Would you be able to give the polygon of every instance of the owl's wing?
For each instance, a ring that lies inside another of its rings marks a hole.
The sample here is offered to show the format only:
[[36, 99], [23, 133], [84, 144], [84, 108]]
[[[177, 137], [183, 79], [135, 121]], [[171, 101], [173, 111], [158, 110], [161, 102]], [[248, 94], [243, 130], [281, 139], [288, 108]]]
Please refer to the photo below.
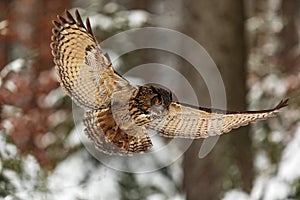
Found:
[[110, 102], [110, 98], [113, 91], [118, 87], [128, 84], [128, 82], [115, 73], [109, 58], [105, 56], [95, 38], [90, 25], [89, 19], [87, 18], [85, 26], [77, 10], [75, 11], [76, 19], [74, 19], [70, 13], [66, 10], [66, 18], [59, 16], [57, 21], [53, 21], [54, 27], [52, 30], [53, 33], [51, 46], [57, 73], [60, 84], [79, 106], [89, 109], [98, 109], [102, 107], [106, 107]]
[[113, 115], [111, 108], [104, 108], [106, 109], [101, 109], [89, 111], [85, 113], [85, 117], [83, 122], [86, 127], [84, 131], [88, 138], [94, 142], [96, 148], [103, 152], [107, 154], [118, 155], [130, 155], [139, 153], [143, 153], [147, 151], [152, 147], [152, 143], [150, 137], [145, 133], [146, 129], [141, 127], [133, 126], [136, 124], [125, 123], [125, 125], [119, 124], [115, 118], [117, 117]]
[[190, 106], [187, 106], [176, 103], [171, 103], [168, 110], [166, 115], [160, 118], [155, 119], [146, 126], [147, 129], [155, 130], [161, 135], [165, 137], [176, 138], [193, 138], [191, 139], [205, 138], [216, 135], [221, 135], [241, 126], [244, 126], [252, 122], [255, 122], [259, 120], [263, 120], [273, 116], [277, 113], [280, 108], [287, 106], [287, 99], [280, 102], [275, 108], [268, 110], [255, 111], [237, 112], [233, 112], [203, 108], [196, 109]]

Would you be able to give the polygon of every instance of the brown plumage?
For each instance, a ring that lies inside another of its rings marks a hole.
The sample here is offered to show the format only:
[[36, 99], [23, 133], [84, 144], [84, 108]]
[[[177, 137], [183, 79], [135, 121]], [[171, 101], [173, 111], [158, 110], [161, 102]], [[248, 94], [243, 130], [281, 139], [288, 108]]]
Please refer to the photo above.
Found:
[[254, 122], [272, 117], [283, 107], [287, 106], [287, 100], [281, 101], [274, 109], [257, 111], [233, 112], [204, 108], [198, 108], [185, 104], [173, 102], [172, 93], [165, 89], [150, 85], [137, 86], [129, 82], [120, 76], [115, 72], [109, 59], [105, 56], [96, 40], [91, 28], [88, 17], [85, 26], [77, 10], [75, 11], [75, 18], [66, 10], [66, 17], [58, 16], [58, 20], [53, 22], [54, 26], [51, 46], [54, 59], [55, 67], [60, 85], [66, 92], [78, 105], [87, 110], [85, 114], [83, 122], [86, 127], [84, 131], [88, 137], [92, 140], [97, 148], [103, 152], [108, 154], [129, 155], [136, 153], [142, 153], [148, 151], [152, 146], [151, 140], [147, 134], [147, 130], [153, 130], [162, 136], [172, 138], [190, 138], [195, 139], [204, 138], [229, 132], [233, 129]]

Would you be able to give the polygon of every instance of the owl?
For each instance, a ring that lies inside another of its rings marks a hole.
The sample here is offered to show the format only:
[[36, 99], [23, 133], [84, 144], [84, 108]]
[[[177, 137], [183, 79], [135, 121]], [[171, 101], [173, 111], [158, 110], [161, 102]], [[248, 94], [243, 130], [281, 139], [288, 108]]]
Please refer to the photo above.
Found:
[[234, 129], [247, 124], [272, 117], [283, 107], [287, 106], [288, 99], [281, 101], [275, 108], [267, 110], [238, 112], [225, 111], [216, 109], [197, 107], [177, 102], [173, 100], [171, 91], [154, 85], [147, 85], [139, 86], [128, 81], [114, 71], [112, 64], [107, 54], [102, 51], [94, 35], [88, 17], [85, 24], [84, 24], [78, 11], [76, 9], [74, 18], [67, 10], [64, 17], [58, 15], [58, 20], [52, 22], [54, 24], [51, 47], [54, 59], [55, 67], [60, 85], [73, 100], [78, 105], [86, 110], [83, 121], [85, 127], [84, 131], [88, 138], [94, 143], [95, 147], [104, 153], [118, 155], [132, 155], [147, 152], [152, 146], [151, 140], [147, 133], [151, 130], [156, 132], [158, 135], [169, 138], [185, 138], [196, 139], [205, 138], [226, 133]]

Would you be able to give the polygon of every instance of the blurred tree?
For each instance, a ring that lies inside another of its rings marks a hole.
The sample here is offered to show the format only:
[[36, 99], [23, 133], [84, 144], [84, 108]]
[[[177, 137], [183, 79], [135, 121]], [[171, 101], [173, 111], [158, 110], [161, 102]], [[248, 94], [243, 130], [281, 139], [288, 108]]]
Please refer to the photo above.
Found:
[[299, 42], [298, 29], [297, 31], [298, 26], [297, 24], [299, 21], [299, 6], [300, 4], [298, 0], [285, 0], [281, 2], [282, 21], [283, 25], [283, 27], [281, 33], [280, 32], [282, 46], [280, 51], [281, 55], [281, 65], [284, 65], [286, 71], [287, 70], [299, 71], [299, 59], [298, 46]]
[[[11, 142], [7, 140], [6, 133], [12, 136], [19, 150], [24, 153], [32, 153], [41, 164], [54, 166], [59, 161], [58, 165], [73, 169], [75, 163], [63, 158], [71, 157], [77, 160], [75, 166], [80, 166], [82, 179], [78, 178], [78, 182], [73, 180], [74, 173], [63, 173], [61, 180], [69, 180], [76, 186], [76, 190], [85, 195], [87, 190], [80, 184], [84, 182], [94, 191], [95, 185], [106, 186], [108, 181], [92, 180], [96, 177], [106, 178], [115, 183], [115, 190], [125, 199], [156, 197], [170, 199], [179, 194], [181, 174], [177, 172], [172, 175], [171, 166], [150, 174], [144, 179], [152, 180], [148, 183], [134, 174], [124, 174], [117, 179], [111, 180], [116, 172], [109, 172], [111, 176], [104, 175], [99, 175], [99, 170], [106, 169], [102, 164], [92, 158], [82, 155], [88, 155], [83, 148], [73, 155], [66, 138], [75, 127], [71, 113], [71, 100], [62, 93], [57, 83], [53, 68], [52, 56], [49, 47], [51, 31], [51, 20], [55, 19], [56, 15], [73, 6], [87, 8], [81, 12], [84, 16], [94, 17], [93, 29], [98, 37], [99, 41], [123, 30], [130, 29], [129, 16], [132, 10], [142, 9], [150, 12], [152, 18], [145, 23], [154, 23], [163, 22], [164, 26], [173, 28], [174, 22], [168, 21], [165, 16], [155, 13], [155, 8], [165, 15], [167, 10], [174, 12], [169, 17], [172, 21], [176, 17], [182, 19], [187, 33], [202, 44], [211, 55], [221, 71], [225, 83], [228, 100], [228, 108], [234, 110], [246, 108], [245, 96], [246, 92], [245, 80], [246, 76], [245, 64], [246, 54], [243, 30], [244, 19], [243, 3], [231, 0], [219, 1], [192, 0], [184, 1], [183, 5], [185, 17], [181, 17], [180, 9], [172, 9], [175, 3], [171, 0], [161, 1], [142, 0], [138, 1], [130, 0], [123, 1], [93, 0], [86, 1], [72, 0], [61, 1], [57, 0], [49, 1], [29, 0], [1, 0], [0, 5], [0, 70], [4, 69], [0, 74], [1, 127], [6, 130], [0, 132], [0, 147], [9, 147], [0, 153], [0, 197], [10, 195], [17, 198], [16, 192], [24, 193], [24, 188], [28, 189], [28, 194], [35, 191], [45, 194], [47, 189], [44, 176], [36, 171], [43, 172], [32, 156], [24, 157], [19, 156], [16, 148]], [[253, 159], [251, 143], [247, 128], [243, 128], [221, 137], [215, 149], [204, 159], [198, 160], [198, 153], [202, 142], [196, 141], [185, 155], [184, 168], [184, 184], [188, 199], [219, 199], [222, 191], [232, 188], [241, 188], [250, 191], [253, 177]], [[299, 70], [297, 47], [298, 42], [297, 27], [299, 0], [281, 1], [283, 19], [282, 40], [282, 66], [293, 66], [293, 68], [286, 67], [283, 71]], [[262, 26], [256, 29], [264, 36], [255, 37], [257, 44], [251, 46], [252, 52], [265, 58], [271, 57], [265, 49], [273, 42], [270, 35], [271, 19], [265, 20], [270, 12], [266, 7], [271, 5], [269, 0], [253, 0], [255, 6], [253, 16], [259, 22], [263, 21]], [[128, 55], [126, 65], [122, 65], [121, 72], [125, 72], [131, 66], [152, 61], [149, 55], [154, 52], [145, 50], [146, 55], [139, 56], [138, 52]], [[275, 63], [264, 66], [271, 60], [266, 59], [254, 66], [257, 70], [269, 73], [269, 67]], [[209, 106], [209, 100], [204, 90], [199, 96], [200, 104]], [[295, 84], [294, 78], [286, 82], [293, 85], [294, 93], [298, 94], [299, 81]], [[98, 19], [103, 19], [112, 23], [106, 29]], [[74, 192], [61, 187], [61, 196]], [[273, 162], [277, 162], [280, 158], [278, 151], [274, 151], [272, 156], [278, 156]], [[261, 147], [269, 152], [272, 147], [268, 144]], [[295, 196], [299, 197], [299, 183], [297, 189]], [[28, 182], [35, 180], [34, 184], [28, 187]], [[163, 60], [174, 60], [162, 55]], [[6, 157], [6, 151], [12, 151], [10, 156]], [[31, 171], [32, 164], [34, 164], [35, 171]], [[10, 179], [10, 175], [17, 177], [17, 179]], [[265, 141], [270, 138], [265, 134]], [[182, 3], [176, 2], [180, 8]], [[56, 194], [56, 189], [51, 192]], [[101, 195], [104, 191], [96, 195]], [[289, 72], [292, 77], [293, 73]]]
[[6, 15], [7, 17], [7, 10], [6, 6], [8, 2], [6, 1], [0, 1], [0, 42], [0, 71], [4, 67], [7, 62], [8, 58], [8, 42], [5, 38], [5, 34], [7, 34], [7, 22], [5, 18]]
[[[4, 16], [0, 16], [7, 21], [7, 30], [0, 37], [5, 41], [0, 51], [6, 51], [3, 55], [5, 59], [1, 60], [2, 68], [6, 66], [6, 73], [2, 73], [2, 84], [0, 90], [0, 101], [4, 106], [0, 117], [13, 125], [7, 132], [13, 138], [20, 150], [24, 153], [32, 152], [42, 164], [52, 164], [59, 154], [48, 155], [45, 151], [49, 144], [53, 142], [48, 143], [49, 141], [43, 144], [44, 136], [55, 138], [53, 122], [48, 120], [51, 115], [55, 114], [60, 107], [52, 107], [47, 104], [46, 100], [49, 93], [59, 87], [53, 72], [53, 61], [49, 46], [51, 33], [51, 20], [54, 19], [57, 13], [62, 13], [64, 9], [70, 7], [70, 1], [40, 1], [36, 0], [30, 1], [23, 0], [19, 1], [2, 1], [0, 8], [5, 8]], [[9, 65], [11, 61], [17, 61]], [[12, 108], [13, 112], [8, 108]], [[1, 123], [2, 127], [5, 124]]]
[[[208, 52], [212, 57], [221, 72], [224, 82], [227, 96], [228, 110], [243, 110], [247, 109], [246, 100], [247, 91], [246, 86], [246, 51], [244, 33], [244, 14], [243, 1], [230, 0], [220, 1], [216, 0], [208, 1], [203, 0], [199, 1], [193, 0], [189, 0], [184, 2], [185, 16], [185, 28], [187, 34], [198, 41]], [[222, 136], [213, 151], [203, 159], [198, 159], [198, 153], [201, 145], [201, 141], [195, 141], [185, 155], [184, 164], [184, 187], [187, 193], [187, 199], [215, 199], [219, 199], [222, 191], [231, 187], [241, 187], [249, 192], [251, 188], [254, 174], [253, 171], [253, 154], [251, 150], [251, 139], [249, 135], [248, 128], [244, 127]], [[199, 98], [201, 104], [209, 104], [208, 96]], [[230, 175], [236, 175], [235, 181]], [[223, 180], [226, 175], [229, 180]]]

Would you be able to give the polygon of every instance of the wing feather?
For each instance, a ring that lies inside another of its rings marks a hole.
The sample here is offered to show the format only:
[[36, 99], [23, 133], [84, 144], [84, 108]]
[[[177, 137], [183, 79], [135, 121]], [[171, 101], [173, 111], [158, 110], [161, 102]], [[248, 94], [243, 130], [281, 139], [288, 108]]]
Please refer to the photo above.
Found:
[[149, 136], [145, 132], [146, 130], [140, 127], [133, 131], [128, 128], [120, 128], [115, 119], [110, 108], [89, 111], [85, 113], [85, 117], [83, 121], [85, 126], [86, 126], [85, 133], [94, 143], [96, 147], [103, 152], [108, 154], [121, 155], [130, 155], [138, 153], [143, 153], [147, 151], [152, 147], [152, 143]]
[[288, 99], [280, 102], [275, 108], [268, 110], [255, 111], [237, 112], [225, 111], [219, 110], [215, 110], [203, 108], [196, 109], [192, 107], [175, 103], [171, 103], [168, 110], [166, 115], [155, 119], [145, 127], [156, 131], [161, 135], [166, 137], [175, 138], [191, 138], [193, 139], [206, 138], [210, 136], [219, 135], [226, 133], [238, 127], [247, 125], [250, 123], [269, 118], [275, 116], [278, 111], [283, 107], [287, 106]]
[[115, 73], [112, 67], [111, 63], [103, 53], [95, 38], [91, 28], [90, 23], [88, 18], [85, 26], [78, 11], [75, 11], [76, 19], [66, 10], [66, 17], [58, 16], [58, 20], [53, 22], [54, 26], [51, 46], [57, 73], [60, 84], [79, 106], [89, 109], [98, 109], [102, 107], [106, 107], [110, 102], [111, 93], [116, 89], [116, 87], [128, 84], [128, 82]]

